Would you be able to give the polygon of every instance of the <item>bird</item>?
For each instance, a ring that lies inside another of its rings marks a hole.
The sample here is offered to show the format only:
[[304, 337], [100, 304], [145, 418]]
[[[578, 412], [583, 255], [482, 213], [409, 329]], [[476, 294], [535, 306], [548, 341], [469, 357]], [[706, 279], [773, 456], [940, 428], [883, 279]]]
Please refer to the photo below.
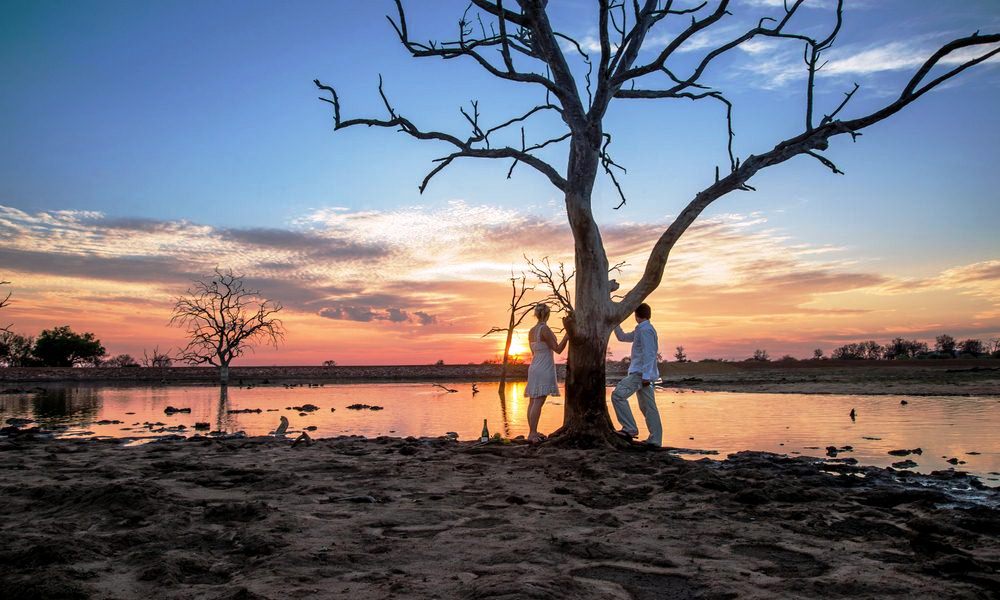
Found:
[[289, 424], [287, 417], [281, 415], [280, 419], [280, 423], [273, 433], [277, 437], [284, 437], [285, 433], [288, 428]]
[[856, 419], [856, 412], [854, 408], [852, 408], [849, 414], [852, 421]]
[[480, 390], [478, 388], [476, 383], [473, 383], [472, 386], [472, 391], [473, 395], [478, 394]]

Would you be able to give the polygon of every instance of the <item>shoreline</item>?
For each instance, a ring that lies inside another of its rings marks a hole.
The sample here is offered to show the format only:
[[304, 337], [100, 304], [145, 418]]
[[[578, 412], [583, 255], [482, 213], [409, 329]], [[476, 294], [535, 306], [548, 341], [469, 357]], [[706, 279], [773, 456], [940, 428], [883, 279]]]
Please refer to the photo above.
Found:
[[[1000, 580], [1000, 489], [978, 490], [973, 480], [953, 472], [924, 476], [754, 452], [735, 453], [722, 461], [689, 461], [659, 451], [586, 451], [515, 445], [479, 445], [436, 438], [328, 438], [305, 445], [265, 438], [160, 441], [133, 447], [95, 440], [44, 440], [24, 435], [1, 439], [6, 548], [0, 552], [0, 595], [7, 597], [134, 597], [252, 599], [296, 597], [631, 598], [910, 597], [988, 598]], [[988, 499], [993, 507], [955, 501], [950, 488], [966, 488]]]
[[[689, 390], [743, 393], [776, 393], [940, 396], [1000, 396], [1000, 359], [956, 359], [931, 361], [810, 361], [763, 363], [666, 363], [660, 367], [665, 387]], [[244, 382], [259, 385], [308, 382], [329, 384], [447, 382], [484, 382], [499, 381], [499, 365], [406, 365], [396, 366], [294, 367], [231, 367], [230, 385], [237, 386]], [[0, 391], [39, 384], [150, 385], [175, 385], [218, 384], [216, 369], [208, 367], [173, 367], [169, 368], [0, 368]], [[517, 365], [509, 369], [507, 381], [514, 382], [526, 380], [527, 365]], [[625, 374], [618, 365], [610, 365], [607, 374], [610, 384]], [[560, 377], [564, 378], [565, 365], [558, 365]]]

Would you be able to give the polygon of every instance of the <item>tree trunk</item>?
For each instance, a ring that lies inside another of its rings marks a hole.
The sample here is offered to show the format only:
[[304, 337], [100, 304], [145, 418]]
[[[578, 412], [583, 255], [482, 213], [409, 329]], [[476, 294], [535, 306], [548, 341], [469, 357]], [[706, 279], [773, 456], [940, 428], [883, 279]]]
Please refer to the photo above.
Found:
[[503, 353], [500, 377], [500, 388], [502, 391], [505, 385], [509, 360], [509, 352], [512, 342], [512, 338], [515, 326], [514, 307], [512, 307], [509, 325], [507, 329], [507, 334]]
[[598, 166], [598, 147], [601, 137], [599, 130], [584, 139], [573, 139], [567, 173], [571, 188], [566, 195], [566, 205], [575, 245], [575, 303], [567, 366], [564, 424], [559, 433], [560, 443], [583, 447], [599, 445], [622, 445], [622, 438], [615, 435], [607, 407], [605, 363], [609, 336], [614, 325], [608, 280], [608, 261], [600, 234], [591, 212], [591, 195]]
[[228, 364], [224, 364], [219, 367], [220, 381], [222, 386], [228, 385], [229, 375], [229, 368]]

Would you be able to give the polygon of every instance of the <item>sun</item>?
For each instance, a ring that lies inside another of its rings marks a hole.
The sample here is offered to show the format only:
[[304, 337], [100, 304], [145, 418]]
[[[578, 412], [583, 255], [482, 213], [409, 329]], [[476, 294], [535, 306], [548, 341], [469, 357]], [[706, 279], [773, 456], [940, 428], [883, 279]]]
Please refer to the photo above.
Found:
[[512, 339], [511, 345], [509, 351], [509, 355], [523, 357], [527, 356], [530, 352], [530, 350], [523, 338], [515, 334], [515, 335]]

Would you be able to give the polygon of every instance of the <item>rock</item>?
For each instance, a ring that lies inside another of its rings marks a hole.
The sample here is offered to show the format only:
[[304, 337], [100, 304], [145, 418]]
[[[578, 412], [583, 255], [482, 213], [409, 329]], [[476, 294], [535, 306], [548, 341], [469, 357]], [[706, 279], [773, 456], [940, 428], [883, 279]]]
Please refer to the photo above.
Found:
[[949, 459], [946, 462], [950, 463], [948, 464], [956, 465], [959, 463], [959, 459], [954, 457]]
[[246, 408], [248, 409], [231, 409], [226, 412], [229, 414], [242, 414], [259, 413], [263, 412], [262, 409], [256, 408], [258, 409], [252, 409]]
[[914, 449], [902, 449], [892, 450], [888, 452], [889, 455], [898, 456], [907, 456], [913, 454], [922, 455], [922, 448], [916, 448]]
[[918, 466], [918, 463], [908, 459], [906, 460], [892, 463], [891, 467], [898, 469], [908, 469], [913, 468]]
[[176, 408], [172, 406], [167, 406], [164, 410], [164, 414], [171, 415], [179, 413], [191, 413], [191, 408]]
[[35, 422], [31, 419], [13, 417], [9, 418], [5, 421], [6, 424], [11, 426], [18, 427], [29, 424]]
[[908, 403], [908, 401], [906, 400], [901, 400], [900, 403], [900, 405], [907, 405]]
[[770, 498], [762, 491], [758, 489], [745, 489], [736, 493], [733, 498], [737, 502], [748, 505], [753, 506], [761, 505], [770, 502]]
[[318, 406], [311, 404], [306, 404], [302, 406], [293, 406], [292, 409], [301, 412], [312, 412], [318, 410], [319, 408]]
[[210, 429], [211, 427], [210, 423], [204, 422], [196, 422], [194, 425], [194, 429], [197, 430], [202, 431], [206, 431]]
[[836, 457], [838, 453], [838, 449], [834, 446], [830, 446], [826, 447], [826, 455], [832, 457]]
[[309, 431], [314, 431], [318, 429], [318, 427], [314, 425], [313, 426], [309, 426], [304, 428], [304, 430]]
[[358, 403], [347, 406], [346, 408], [352, 410], [383, 410], [383, 407], [379, 406]]
[[410, 456], [414, 455], [418, 452], [419, 448], [414, 445], [404, 445], [398, 450], [399, 454], [406, 456]]
[[95, 424], [100, 425], [109, 425], [120, 424], [123, 422], [116, 420], [110, 420], [104, 419], [106, 420], [101, 420], [96, 422]]
[[331, 408], [330, 410], [331, 412], [335, 412], [336, 410], [335, 408]]

